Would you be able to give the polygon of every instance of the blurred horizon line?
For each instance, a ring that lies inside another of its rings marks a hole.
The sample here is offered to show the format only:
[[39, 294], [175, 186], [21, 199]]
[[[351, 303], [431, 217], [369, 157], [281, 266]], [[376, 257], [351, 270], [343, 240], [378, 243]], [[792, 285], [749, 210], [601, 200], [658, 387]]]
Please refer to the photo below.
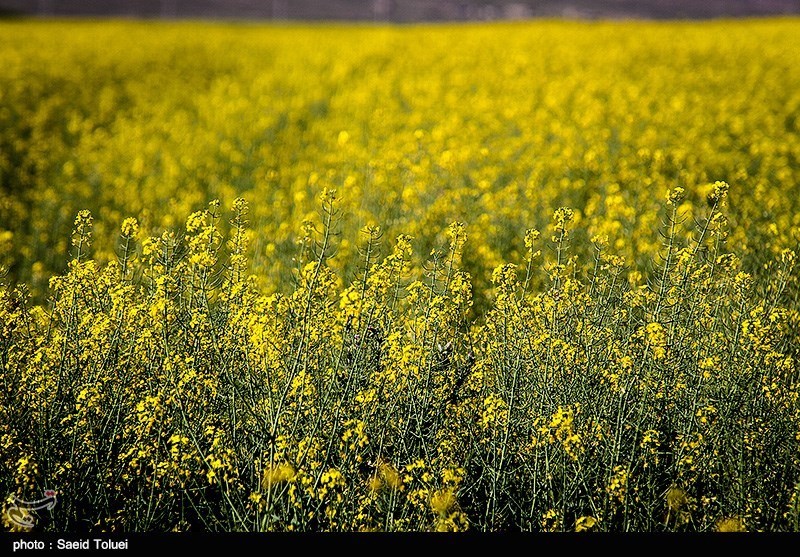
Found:
[[595, 19], [702, 19], [800, 15], [800, 0], [631, 0], [0, 0], [0, 15], [46, 17], [119, 17], [153, 19], [230, 19], [296, 21], [371, 21], [397, 23], [436, 21], [475, 21], [518, 20], [542, 18]]

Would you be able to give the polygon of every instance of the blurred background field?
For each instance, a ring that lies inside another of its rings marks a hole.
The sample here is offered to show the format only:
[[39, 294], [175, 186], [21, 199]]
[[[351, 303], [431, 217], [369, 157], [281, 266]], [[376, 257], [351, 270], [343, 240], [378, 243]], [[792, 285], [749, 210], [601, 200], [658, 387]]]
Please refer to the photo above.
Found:
[[470, 221], [476, 248], [465, 257], [479, 287], [486, 286], [491, 268], [520, 252], [521, 232], [530, 227], [543, 228], [558, 205], [573, 206], [588, 235], [606, 234], [614, 250], [641, 264], [659, 246], [657, 207], [669, 187], [687, 187], [687, 218], [705, 207], [706, 184], [722, 178], [731, 184], [732, 241], [747, 254], [775, 251], [797, 241], [800, 78], [796, 20], [702, 23], [528, 23], [410, 28], [317, 26], [270, 26], [170, 23], [2, 22], [0, 89], [0, 259], [13, 275], [41, 293], [51, 272], [63, 269], [74, 215], [82, 208], [94, 212], [99, 260], [112, 259], [115, 232], [123, 217], [139, 217], [144, 234], [158, 235], [217, 197], [227, 205], [240, 194], [251, 202], [255, 243], [254, 266], [268, 291], [287, 281], [287, 266], [304, 221], [317, 217], [317, 196], [323, 187], [336, 188], [344, 205], [340, 254], [332, 264], [347, 267], [361, 227], [379, 223], [389, 235], [409, 233], [425, 255], [450, 221]]

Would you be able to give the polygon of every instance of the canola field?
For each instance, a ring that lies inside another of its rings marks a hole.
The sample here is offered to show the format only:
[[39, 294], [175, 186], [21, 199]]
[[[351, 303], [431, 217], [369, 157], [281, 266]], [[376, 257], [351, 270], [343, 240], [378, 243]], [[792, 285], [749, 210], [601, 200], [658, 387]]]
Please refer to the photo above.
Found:
[[[697, 22], [540, 22], [467, 25], [372, 26], [46, 21], [0, 21], [0, 493], [4, 529], [44, 531], [718, 531], [800, 531], [800, 79], [800, 19]], [[22, 503], [39, 499], [54, 490], [57, 503], [37, 512]]]

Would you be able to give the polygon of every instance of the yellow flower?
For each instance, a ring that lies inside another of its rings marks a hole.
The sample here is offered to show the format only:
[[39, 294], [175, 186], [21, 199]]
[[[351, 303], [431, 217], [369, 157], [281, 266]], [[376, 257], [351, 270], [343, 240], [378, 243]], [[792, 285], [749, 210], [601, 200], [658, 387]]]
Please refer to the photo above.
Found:
[[685, 196], [685, 189], [681, 187], [676, 187], [668, 192], [666, 197], [668, 204], [675, 206], [683, 200]]
[[440, 516], [446, 516], [449, 512], [456, 504], [456, 496], [452, 489], [443, 489], [434, 492], [430, 498], [430, 507], [433, 512]]
[[379, 465], [379, 472], [382, 479], [388, 488], [395, 490], [401, 490], [403, 487], [402, 477], [396, 468], [389, 463], [383, 462]]
[[597, 521], [594, 517], [590, 516], [582, 516], [576, 519], [575, 528], [575, 532], [581, 532], [590, 530], [596, 526]]
[[383, 482], [380, 477], [376, 476], [372, 476], [368, 483], [368, 487], [371, 492], [376, 492], [380, 491], [383, 486]]
[[722, 532], [746, 532], [745, 526], [741, 519], [736, 517], [727, 517], [720, 519], [717, 523], [717, 531]]
[[610, 499], [619, 503], [623, 503], [627, 494], [628, 480], [628, 472], [625, 466], [619, 465], [614, 467], [612, 476], [607, 487], [607, 492]]
[[262, 477], [262, 488], [267, 489], [293, 480], [296, 475], [296, 471], [292, 465], [285, 463], [272, 466], [264, 470]]
[[134, 218], [126, 218], [123, 222], [121, 226], [121, 232], [123, 237], [130, 238], [134, 238], [138, 234], [139, 228], [138, 221]]
[[652, 354], [655, 359], [663, 359], [666, 354], [666, 341], [667, 343], [666, 333], [662, 325], [656, 322], [650, 322], [645, 329], [646, 339], [649, 344]]
[[563, 233], [567, 233], [567, 224], [573, 221], [574, 217], [574, 212], [571, 208], [565, 207], [561, 207], [556, 210], [553, 216], [554, 226], [556, 232]]

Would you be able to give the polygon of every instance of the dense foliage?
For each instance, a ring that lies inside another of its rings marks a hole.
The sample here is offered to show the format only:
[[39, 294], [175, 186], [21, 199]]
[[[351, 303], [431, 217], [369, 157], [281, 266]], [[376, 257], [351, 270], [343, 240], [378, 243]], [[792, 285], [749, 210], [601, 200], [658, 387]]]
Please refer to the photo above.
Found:
[[417, 28], [224, 26], [192, 24], [1, 23], [0, 32], [0, 255], [6, 268], [0, 289], [0, 494], [31, 501], [53, 488], [59, 504], [35, 517], [39, 530], [796, 530], [800, 528], [800, 303], [796, 262], [800, 232], [797, 21], [691, 24], [534, 24]]

